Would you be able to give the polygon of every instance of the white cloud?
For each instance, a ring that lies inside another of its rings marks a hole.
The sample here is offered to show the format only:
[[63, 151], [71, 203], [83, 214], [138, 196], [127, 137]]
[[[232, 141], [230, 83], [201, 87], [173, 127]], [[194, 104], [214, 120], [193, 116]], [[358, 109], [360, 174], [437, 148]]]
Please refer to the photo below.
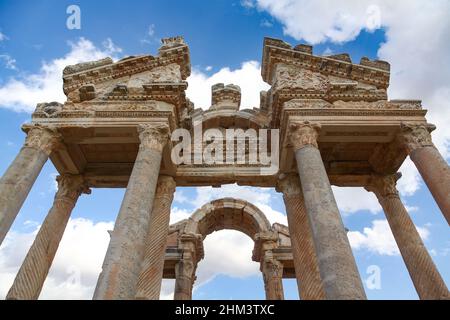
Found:
[[16, 60], [9, 55], [7, 54], [0, 54], [0, 60], [4, 60], [3, 61], [6, 68], [11, 70], [15, 70], [17, 69], [16, 64]]
[[[101, 222], [95, 223], [90, 220], [82, 218], [69, 219], [69, 221], [41, 294], [39, 299], [91, 299], [109, 241], [109, 235], [107, 231], [113, 228], [113, 222]], [[0, 299], [5, 297], [24, 258], [35, 237], [39, 227], [32, 232], [24, 233], [10, 232], [0, 250]]]
[[366, 191], [364, 188], [348, 187], [337, 187], [333, 186], [332, 188], [338, 207], [342, 214], [349, 214], [354, 213], [361, 210], [367, 210], [374, 214], [379, 213], [382, 209], [375, 195], [371, 192]]
[[206, 66], [205, 69], [205, 71], [211, 71], [213, 67], [211, 66]]
[[240, 232], [232, 230], [223, 230], [211, 234], [206, 237], [204, 241], [205, 257], [198, 265], [196, 287], [198, 287], [210, 281], [220, 274], [226, 275], [232, 277], [242, 278], [254, 275], [259, 273], [259, 264], [251, 260], [254, 241], [244, 234]]
[[241, 109], [248, 108], [259, 107], [260, 101], [260, 90], [267, 90], [271, 87], [262, 80], [259, 63], [255, 61], [245, 61], [239, 69], [232, 70], [228, 67], [220, 69], [219, 71], [210, 76], [195, 68], [193, 68], [190, 76], [187, 80], [189, 84], [186, 93], [190, 100], [194, 102], [196, 108], [208, 109], [211, 104], [211, 86], [217, 83], [232, 84], [240, 85], [241, 90]]
[[9, 39], [4, 33], [0, 32], [0, 41], [9, 40]]
[[[351, 246], [355, 250], [364, 250], [381, 255], [387, 255], [391, 256], [400, 254], [397, 245], [393, 236], [387, 220], [383, 219], [384, 220], [372, 220], [372, 227], [364, 227], [363, 232], [357, 231], [350, 231], [347, 233]], [[427, 226], [416, 227], [422, 239], [425, 240], [429, 237], [430, 232]]]
[[81, 37], [77, 42], [69, 42], [70, 50], [64, 57], [55, 59], [48, 62], [43, 62], [41, 67], [38, 73], [31, 74], [17, 78], [12, 78], [0, 87], [0, 107], [11, 109], [15, 111], [23, 111], [30, 112], [34, 111], [36, 104], [40, 102], [56, 101], [65, 102], [65, 96], [62, 90], [62, 70], [68, 65], [89, 61], [96, 60], [109, 56], [116, 58], [116, 54], [122, 50], [114, 45], [110, 38], [104, 42], [105, 48], [98, 48], [90, 41]]

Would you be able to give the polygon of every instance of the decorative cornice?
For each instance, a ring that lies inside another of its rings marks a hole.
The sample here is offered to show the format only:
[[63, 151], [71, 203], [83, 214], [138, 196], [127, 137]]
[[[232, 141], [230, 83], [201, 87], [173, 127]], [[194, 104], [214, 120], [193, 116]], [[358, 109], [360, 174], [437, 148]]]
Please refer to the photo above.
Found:
[[62, 141], [62, 137], [58, 132], [56, 128], [43, 126], [34, 124], [36, 125], [26, 125], [21, 128], [27, 133], [27, 135], [24, 146], [36, 149], [42, 151], [49, 156], [59, 145]]
[[182, 79], [185, 80], [190, 74], [191, 69], [188, 46], [178, 36], [178, 40], [162, 39], [163, 45], [159, 50], [159, 54], [155, 57], [150, 55], [124, 58], [115, 63], [109, 58], [104, 59], [92, 62], [87, 62], [80, 64], [66, 67], [63, 78], [64, 82], [64, 94], [89, 84], [93, 85], [96, 83], [124, 77], [134, 74], [151, 70], [157, 67], [164, 66], [174, 63], [180, 65]]
[[376, 87], [385, 89], [388, 87], [390, 74], [389, 69], [389, 64], [384, 61], [371, 61], [366, 58], [361, 59], [360, 64], [353, 64], [346, 56], [344, 60], [342, 55], [337, 55], [326, 57], [312, 55], [312, 48], [305, 50], [305, 46], [297, 46], [293, 47], [289, 44], [280, 40], [271, 38], [264, 38], [263, 58], [261, 72], [264, 81], [272, 84], [272, 76], [276, 63], [282, 63], [299, 66], [306, 69], [324, 74], [342, 77], [375, 85]]
[[289, 135], [290, 141], [294, 148], [294, 150], [300, 149], [308, 145], [314, 146], [314, 147], [318, 148], [317, 140], [320, 132], [321, 126], [320, 124], [307, 121], [299, 123], [291, 123], [289, 127]]
[[430, 132], [436, 128], [432, 125], [418, 124], [412, 123], [401, 123], [401, 132], [398, 136], [399, 141], [409, 155], [415, 149], [427, 146], [434, 146], [430, 133]]
[[169, 133], [170, 131], [168, 126], [164, 124], [143, 124], [138, 126], [139, 138], [141, 142], [139, 147], [142, 149], [152, 149], [161, 152], [169, 139]]
[[61, 199], [70, 201], [75, 202], [82, 193], [89, 194], [91, 193], [91, 191], [83, 177], [84, 176], [78, 175], [65, 174], [59, 176], [56, 178], [58, 185], [58, 190], [56, 194], [55, 199]]
[[401, 177], [401, 173], [399, 172], [394, 174], [388, 175], [373, 175], [370, 180], [367, 186], [365, 186], [365, 189], [373, 193], [381, 200], [387, 197], [398, 197], [399, 195], [396, 185], [397, 180]]

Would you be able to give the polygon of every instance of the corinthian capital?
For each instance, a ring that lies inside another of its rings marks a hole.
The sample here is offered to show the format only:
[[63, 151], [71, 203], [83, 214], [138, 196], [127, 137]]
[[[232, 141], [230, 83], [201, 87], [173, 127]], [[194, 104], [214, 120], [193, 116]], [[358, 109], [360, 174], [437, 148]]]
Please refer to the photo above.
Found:
[[27, 133], [27, 135], [24, 146], [40, 150], [49, 155], [58, 147], [62, 140], [61, 136], [55, 128], [48, 127], [44, 127], [39, 125], [34, 125], [30, 127], [28, 126], [23, 128]]
[[295, 174], [291, 173], [293, 174], [288, 174], [284, 175], [279, 179], [277, 183], [276, 190], [278, 192], [282, 192], [284, 196], [298, 196], [302, 194], [301, 189], [301, 187], [298, 174]]
[[320, 132], [321, 125], [317, 123], [312, 123], [308, 121], [305, 121], [300, 123], [292, 123], [289, 128], [290, 132], [289, 136], [292, 144], [295, 150], [297, 150], [307, 145], [311, 145], [318, 148], [317, 140]]
[[401, 128], [401, 132], [399, 136], [399, 140], [403, 146], [406, 150], [409, 155], [415, 149], [427, 146], [433, 146], [433, 144], [430, 133], [430, 127], [423, 124], [402, 123]]
[[84, 179], [83, 176], [79, 175], [64, 174], [59, 176], [56, 178], [58, 185], [58, 190], [55, 198], [60, 199], [69, 199], [75, 202], [79, 196], [83, 193], [90, 194], [91, 192]]
[[138, 126], [139, 137], [141, 143], [140, 147], [146, 149], [153, 149], [161, 152], [167, 142], [169, 138], [169, 127], [164, 124], [144, 124]]
[[158, 179], [156, 194], [156, 197], [173, 197], [176, 187], [176, 183], [172, 176], [161, 175]]
[[389, 196], [393, 196], [398, 197], [398, 191], [396, 185], [397, 180], [401, 177], [401, 173], [399, 171], [398, 173], [389, 175], [373, 175], [370, 180], [368, 185], [364, 187], [365, 189], [374, 193], [377, 197], [382, 199]]

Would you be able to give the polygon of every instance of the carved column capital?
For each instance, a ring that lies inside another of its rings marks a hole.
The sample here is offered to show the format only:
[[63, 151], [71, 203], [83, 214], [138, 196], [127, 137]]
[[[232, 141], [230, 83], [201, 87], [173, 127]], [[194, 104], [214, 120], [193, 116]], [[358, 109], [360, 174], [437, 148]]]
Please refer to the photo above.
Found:
[[380, 200], [391, 196], [395, 197], [399, 197], [399, 194], [396, 185], [397, 180], [401, 177], [401, 173], [399, 171], [398, 173], [389, 175], [373, 175], [371, 178], [369, 184], [364, 188], [367, 190], [374, 193]]
[[169, 139], [169, 127], [164, 124], [143, 124], [138, 126], [139, 139], [141, 143], [139, 148], [149, 149], [153, 149], [157, 151], [161, 152]]
[[64, 174], [59, 176], [56, 178], [58, 185], [58, 190], [55, 197], [57, 199], [68, 199], [72, 201], [76, 201], [79, 196], [83, 193], [90, 194], [91, 192], [84, 179], [83, 176], [79, 175]]
[[176, 187], [176, 183], [173, 177], [165, 175], [160, 175], [158, 179], [157, 188], [156, 190], [155, 197], [161, 198], [162, 197], [173, 197]]
[[36, 149], [42, 151], [49, 156], [60, 144], [62, 142], [62, 138], [55, 128], [41, 126], [39, 125], [34, 125], [30, 127], [23, 127], [24, 131], [26, 131], [27, 135], [24, 146]]
[[292, 174], [294, 173], [290, 174], [286, 174], [280, 175], [278, 182], [277, 180], [276, 190], [277, 192], [281, 192], [285, 196], [297, 196], [302, 195], [301, 187], [299, 178], [298, 174]]
[[317, 140], [320, 132], [321, 126], [319, 123], [314, 123], [307, 121], [297, 123], [297, 122], [289, 124], [289, 137], [292, 144], [295, 150], [300, 149], [308, 145], [311, 145], [318, 148]]
[[427, 146], [434, 146], [431, 137], [430, 132], [434, 127], [421, 124], [401, 123], [401, 132], [398, 137], [400, 142], [407, 152], [409, 154], [416, 149]]

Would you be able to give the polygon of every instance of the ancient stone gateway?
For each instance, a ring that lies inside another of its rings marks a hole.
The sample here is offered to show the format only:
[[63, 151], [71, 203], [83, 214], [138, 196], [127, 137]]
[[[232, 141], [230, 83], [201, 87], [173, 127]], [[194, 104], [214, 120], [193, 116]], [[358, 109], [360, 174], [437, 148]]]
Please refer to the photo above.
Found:
[[[157, 56], [131, 56], [115, 62], [108, 58], [66, 67], [63, 72], [65, 103], [39, 103], [29, 124], [22, 126], [27, 136], [23, 147], [0, 181], [0, 244], [4, 239], [44, 164], [50, 158], [60, 175], [54, 203], [40, 229], [7, 295], [7, 299], [36, 299], [39, 295], [71, 213], [79, 196], [93, 188], [120, 187], [126, 190], [94, 294], [94, 299], [158, 299], [162, 277], [176, 278], [175, 299], [190, 299], [198, 261], [203, 257], [202, 240], [211, 232], [225, 228], [237, 229], [249, 235], [255, 243], [252, 259], [260, 263], [268, 299], [283, 299], [282, 277], [296, 277], [301, 299], [366, 299], [365, 293], [332, 190], [331, 185], [364, 187], [379, 199], [420, 299], [449, 299], [449, 292], [398, 195], [395, 182], [400, 178], [398, 170], [408, 154], [414, 162], [446, 219], [450, 223], [450, 169], [432, 142], [430, 133], [435, 127], [427, 122], [420, 100], [387, 100], [390, 67], [387, 62], [362, 58], [359, 64], [353, 63], [347, 54], [314, 56], [311, 46], [300, 44], [294, 47], [280, 40], [265, 37], [261, 72], [264, 81], [271, 85], [270, 90], [261, 92], [260, 107], [240, 110], [241, 93], [238, 86], [219, 84], [212, 86], [212, 101], [209, 110], [196, 109], [185, 95], [190, 68], [189, 48], [181, 37], [164, 39]], [[227, 198], [214, 201], [197, 210], [190, 219], [169, 226], [171, 204], [176, 186], [219, 186], [226, 183], [274, 188], [283, 194], [289, 226], [271, 225], [257, 207], [241, 200]], [[237, 135], [227, 136], [230, 129]]]

